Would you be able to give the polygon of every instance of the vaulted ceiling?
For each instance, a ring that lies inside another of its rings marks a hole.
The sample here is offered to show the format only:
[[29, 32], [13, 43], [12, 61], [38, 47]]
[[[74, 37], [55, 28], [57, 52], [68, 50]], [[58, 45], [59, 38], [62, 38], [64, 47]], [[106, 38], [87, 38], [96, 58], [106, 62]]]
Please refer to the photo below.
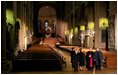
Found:
[[64, 1], [36, 1], [32, 3], [34, 4], [34, 12], [35, 13], [34, 16], [35, 18], [35, 15], [38, 15], [38, 11], [41, 7], [45, 6], [49, 6], [55, 9], [57, 17], [58, 18], [63, 18], [64, 13], [63, 15], [64, 11], [65, 3]]

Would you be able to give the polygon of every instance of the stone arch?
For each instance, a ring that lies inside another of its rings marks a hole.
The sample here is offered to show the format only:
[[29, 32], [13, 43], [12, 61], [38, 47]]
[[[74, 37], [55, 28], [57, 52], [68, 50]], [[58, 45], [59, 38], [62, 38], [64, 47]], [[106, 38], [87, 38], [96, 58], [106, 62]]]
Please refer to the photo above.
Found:
[[[52, 21], [55, 21], [56, 23], [57, 16], [56, 7], [52, 4], [48, 3], [47, 5], [47, 3], [43, 3], [43, 5], [40, 5], [39, 9], [38, 10], [38, 20], [42, 20], [42, 22], [43, 22], [41, 26], [42, 27], [41, 31], [42, 29], [42, 32], [47, 32], [43, 30], [45, 30], [49, 27], [50, 28], [52, 28], [50, 29], [54, 32], [52, 33], [56, 33], [53, 31], [56, 31], [52, 29], [54, 29]], [[46, 28], [45, 24], [46, 20], [48, 23], [48, 27]]]
[[[36, 8], [34, 12], [34, 26], [33, 27], [34, 27], [34, 33], [37, 36], [39, 35], [39, 31], [37, 30], [38, 29], [38, 22], [41, 20], [43, 25], [39, 27], [41, 27], [44, 28], [44, 20], [41, 19], [38, 17], [39, 11], [42, 7], [48, 6], [51, 7], [55, 11], [56, 19], [54, 19], [56, 22], [55, 25], [57, 25], [57, 18], [58, 18], [58, 16], [60, 15], [60, 12], [59, 12], [59, 6], [57, 5], [57, 3], [54, 2], [39, 2], [39, 3], [37, 3], [37, 5], [35, 5], [35, 7]], [[49, 22], [51, 26], [51, 20]], [[40, 31], [44, 30], [44, 29], [40, 29]], [[56, 30], [55, 30], [55, 33], [56, 33]], [[45, 32], [43, 31], [43, 32]], [[58, 11], [58, 12], [57, 12]], [[46, 20], [46, 19], [45, 19]], [[56, 29], [56, 28], [55, 29]]]

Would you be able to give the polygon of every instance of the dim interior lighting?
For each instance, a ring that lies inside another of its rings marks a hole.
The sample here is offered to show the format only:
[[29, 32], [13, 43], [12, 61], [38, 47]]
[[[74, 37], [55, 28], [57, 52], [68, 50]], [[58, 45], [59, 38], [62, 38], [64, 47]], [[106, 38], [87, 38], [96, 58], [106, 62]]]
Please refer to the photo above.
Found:
[[99, 27], [102, 28], [107, 28], [109, 26], [108, 23], [108, 19], [106, 18], [100, 18], [99, 21]]
[[48, 8], [48, 6], [45, 7]]
[[88, 22], [88, 29], [90, 30], [94, 30], [94, 22]]
[[13, 11], [8, 9], [6, 11], [6, 19], [7, 17], [6, 22], [9, 23], [14, 24], [15, 22], [14, 18], [13, 17]]
[[81, 31], [84, 31], [85, 30], [85, 26], [83, 25], [81, 25], [80, 28]]

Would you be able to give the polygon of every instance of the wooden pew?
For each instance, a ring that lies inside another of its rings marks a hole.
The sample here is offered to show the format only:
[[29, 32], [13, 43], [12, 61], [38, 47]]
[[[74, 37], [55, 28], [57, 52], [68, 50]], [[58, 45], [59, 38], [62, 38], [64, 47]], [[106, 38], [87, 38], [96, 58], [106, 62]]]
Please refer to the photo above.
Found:
[[[117, 53], [113, 51], [103, 51], [105, 50], [102, 51], [103, 55], [103, 59], [104, 63], [103, 66], [107, 68], [111, 69], [115, 68], [116, 70], [117, 66]], [[74, 46], [70, 46], [68, 49], [68, 46], [62, 47], [64, 46], [58, 46], [57, 48], [61, 49], [62, 50], [66, 50], [64, 51], [70, 52], [70, 50], [72, 47], [76, 47]], [[85, 48], [84, 47], [82, 51], [86, 54], [86, 52], [90, 49]], [[93, 52], [95, 52], [95, 49], [93, 49]], [[70, 48], [70, 49], [69, 50], [69, 48]]]

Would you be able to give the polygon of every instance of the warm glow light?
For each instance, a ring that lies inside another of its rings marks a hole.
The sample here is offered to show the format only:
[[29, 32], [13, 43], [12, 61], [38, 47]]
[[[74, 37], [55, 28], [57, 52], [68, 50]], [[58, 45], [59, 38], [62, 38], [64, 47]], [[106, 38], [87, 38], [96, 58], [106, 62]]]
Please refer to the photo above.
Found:
[[6, 22], [12, 24], [14, 24], [15, 21], [13, 17], [13, 11], [8, 9], [6, 11]]
[[88, 22], [88, 29], [90, 30], [94, 30], [94, 22]]
[[67, 30], [66, 29], [65, 34], [69, 34], [69, 31]]
[[72, 30], [71, 28], [70, 33], [73, 34], [73, 29]]
[[85, 30], [85, 26], [83, 25], [81, 25], [80, 28], [80, 30], [84, 31]]
[[75, 27], [74, 30], [75, 34], [78, 34], [78, 27]]
[[69, 30], [67, 30], [67, 34], [69, 34]]
[[100, 18], [99, 21], [99, 26], [100, 28], [104, 28], [108, 27], [108, 19], [106, 18]]
[[65, 31], [65, 34], [67, 34], [67, 31]]
[[73, 35], [74, 34], [70, 34], [70, 38], [72, 39]]
[[27, 31], [28, 30], [28, 26], [25, 26], [25, 30]]

